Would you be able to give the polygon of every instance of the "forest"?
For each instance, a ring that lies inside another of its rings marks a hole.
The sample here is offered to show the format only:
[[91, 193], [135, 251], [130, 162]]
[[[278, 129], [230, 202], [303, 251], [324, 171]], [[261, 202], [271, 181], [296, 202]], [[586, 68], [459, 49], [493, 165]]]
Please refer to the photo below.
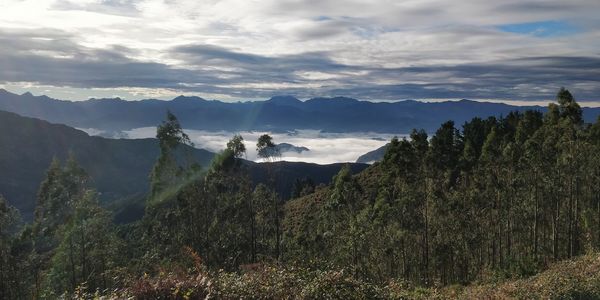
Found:
[[[276, 192], [278, 178], [272, 175], [266, 182], [254, 186], [243, 158], [246, 150], [242, 135], [234, 136], [208, 166], [200, 166], [191, 155], [181, 155], [177, 149], [192, 143], [172, 113], [156, 128], [160, 151], [149, 178], [150, 184], [143, 219], [126, 224], [115, 224], [112, 212], [102, 206], [90, 178], [73, 156], [65, 161], [53, 160], [39, 186], [33, 222], [24, 224], [16, 209], [0, 196], [0, 299], [203, 299], [208, 298], [297, 299], [527, 298], [600, 298], [600, 118], [593, 124], [583, 122], [582, 110], [569, 91], [562, 88], [545, 114], [532, 110], [483, 119], [477, 117], [461, 125], [448, 120], [430, 136], [423, 130], [413, 130], [409, 137], [391, 139], [383, 160], [354, 175], [344, 166], [327, 186], [317, 186], [309, 179], [298, 179], [289, 200]], [[272, 137], [264, 134], [255, 146], [266, 167], [279, 159]]]

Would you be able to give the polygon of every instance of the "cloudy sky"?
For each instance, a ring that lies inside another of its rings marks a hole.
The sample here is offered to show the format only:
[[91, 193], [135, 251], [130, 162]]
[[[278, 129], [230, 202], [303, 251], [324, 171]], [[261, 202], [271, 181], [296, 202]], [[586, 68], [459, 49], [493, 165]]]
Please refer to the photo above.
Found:
[[381, 0], [344, 1], [324, 0], [201, 0], [0, 0], [0, 86], [12, 91], [45, 94], [61, 99], [82, 100], [91, 97], [121, 97], [127, 99], [157, 98], [164, 99], [183, 94], [228, 101], [264, 99], [274, 95], [290, 94], [302, 98], [318, 96], [346, 96], [369, 100], [430, 99], [485, 99], [525, 101], [548, 101], [560, 86], [568, 87], [580, 101], [600, 101], [600, 0], [501, 1]]

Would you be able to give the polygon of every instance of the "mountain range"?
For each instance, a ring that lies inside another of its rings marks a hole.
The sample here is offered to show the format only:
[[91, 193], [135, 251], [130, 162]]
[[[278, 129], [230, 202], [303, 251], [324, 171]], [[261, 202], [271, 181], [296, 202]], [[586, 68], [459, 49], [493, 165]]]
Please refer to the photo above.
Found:
[[[358, 132], [407, 133], [416, 128], [432, 132], [444, 121], [453, 120], [459, 125], [474, 117], [483, 117], [505, 115], [510, 111], [531, 109], [545, 111], [543, 106], [515, 106], [499, 103], [480, 102], [468, 100], [438, 102], [432, 103], [409, 100], [394, 102], [372, 102], [343, 97], [327, 98], [315, 98], [303, 101], [291, 96], [277, 96], [265, 101], [254, 101], [230, 103], [193, 97], [180, 96], [168, 101], [151, 99], [135, 101], [126, 101], [118, 98], [104, 99], [91, 99], [83, 101], [63, 101], [44, 96], [35, 96], [30, 93], [19, 95], [0, 89], [0, 110], [10, 111], [24, 116], [33, 117], [78, 128], [90, 128], [113, 132], [157, 125], [161, 122], [167, 110], [173, 112], [178, 118], [184, 128], [191, 129], [219, 131], [263, 130], [268, 131], [286, 131], [298, 129], [309, 129], [333, 132]], [[600, 108], [584, 108], [584, 118], [590, 123], [600, 114]]]

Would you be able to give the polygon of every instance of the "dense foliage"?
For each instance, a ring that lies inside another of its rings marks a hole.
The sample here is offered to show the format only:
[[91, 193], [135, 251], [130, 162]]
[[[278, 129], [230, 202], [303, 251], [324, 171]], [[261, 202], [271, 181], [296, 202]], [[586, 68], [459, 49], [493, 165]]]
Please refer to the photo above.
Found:
[[[297, 179], [293, 192], [294, 199], [286, 203], [276, 191], [278, 178], [268, 171], [270, 179], [254, 187], [247, 164], [241, 162], [246, 150], [242, 136], [236, 135], [205, 170], [188, 157], [174, 154], [182, 145], [191, 144], [175, 116], [169, 113], [156, 132], [161, 152], [150, 175], [150, 186], [143, 220], [118, 227], [112, 224], [109, 212], [100, 207], [86, 172], [71, 158], [63, 165], [53, 161], [39, 190], [34, 222], [18, 230], [18, 213], [0, 197], [0, 296], [7, 299], [32, 297], [53, 298], [62, 294], [89, 297], [95, 293], [119, 297], [197, 299], [207, 296], [225, 298], [353, 298], [574, 297], [578, 295], [598, 297], [598, 276], [591, 271], [585, 277], [573, 275], [562, 281], [558, 272], [498, 285], [508, 278], [525, 278], [553, 265], [555, 269], [576, 273], [575, 267], [555, 262], [600, 250], [600, 118], [595, 124], [584, 124], [579, 106], [567, 90], [561, 89], [545, 115], [537, 111], [514, 112], [500, 118], [473, 119], [458, 129], [452, 121], [444, 123], [430, 138], [425, 131], [414, 130], [408, 139], [393, 139], [386, 149], [383, 161], [354, 176], [349, 167], [342, 168], [327, 187], [316, 187], [310, 178]], [[269, 167], [278, 158], [271, 136], [264, 135], [256, 146]], [[599, 267], [596, 256], [588, 255], [575, 264], [592, 269]], [[478, 287], [462, 288], [462, 284], [481, 283]], [[553, 284], [557, 290], [547, 290]]]
[[392, 139], [382, 162], [356, 177], [348, 176], [346, 169], [340, 172], [329, 190], [293, 201], [288, 206], [287, 248], [290, 252], [290, 261], [314, 261], [315, 265], [327, 263], [337, 267], [350, 266], [359, 278], [384, 281], [390, 278], [400, 278], [419, 285], [466, 283], [489, 276], [531, 275], [552, 262], [600, 248], [600, 120], [591, 126], [582, 123], [581, 110], [569, 92], [563, 89], [558, 94], [558, 105], [552, 103], [546, 116], [538, 112], [512, 113], [500, 118], [478, 119], [465, 123], [461, 132], [450, 122], [444, 123], [429, 140], [423, 131], [413, 131], [409, 139]]

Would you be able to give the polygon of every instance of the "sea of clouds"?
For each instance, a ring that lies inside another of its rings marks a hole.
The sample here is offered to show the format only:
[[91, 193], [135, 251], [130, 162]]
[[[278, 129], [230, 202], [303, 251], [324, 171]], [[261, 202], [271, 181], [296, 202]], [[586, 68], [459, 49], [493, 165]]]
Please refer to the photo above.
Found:
[[[288, 143], [300, 147], [306, 147], [311, 151], [295, 152], [281, 152], [281, 161], [299, 161], [323, 164], [343, 162], [355, 162], [359, 156], [383, 146], [394, 136], [402, 137], [404, 134], [387, 134], [368, 132], [338, 133], [332, 133], [315, 130], [297, 130], [283, 133], [256, 131], [231, 132], [227, 131], [209, 131], [185, 129], [195, 147], [204, 149], [214, 152], [218, 152], [224, 149], [228, 141], [236, 134], [241, 134], [244, 139], [247, 151], [246, 158], [255, 161], [260, 161], [257, 155], [256, 144], [259, 136], [266, 133], [271, 135], [275, 143]], [[118, 133], [115, 137], [133, 139], [155, 137], [156, 133], [156, 127], [142, 127]], [[93, 129], [82, 129], [90, 134], [108, 136], [104, 132]]]

